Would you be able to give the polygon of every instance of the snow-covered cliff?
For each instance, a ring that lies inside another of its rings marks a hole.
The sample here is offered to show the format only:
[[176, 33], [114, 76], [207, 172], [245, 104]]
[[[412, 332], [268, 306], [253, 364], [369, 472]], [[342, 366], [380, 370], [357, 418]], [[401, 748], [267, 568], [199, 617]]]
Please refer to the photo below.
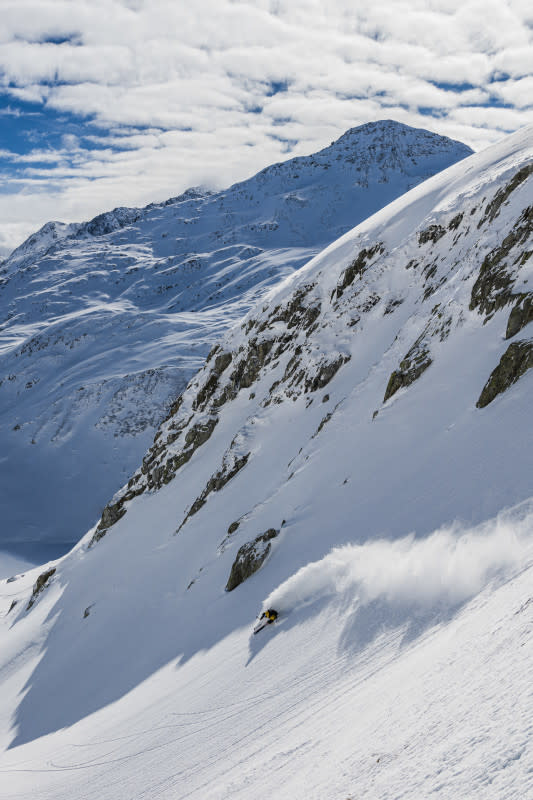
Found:
[[[66, 557], [1, 586], [3, 610], [0, 686], [5, 701], [2, 734], [7, 750], [0, 767], [10, 786], [6, 797], [69, 798], [312, 798], [528, 797], [532, 788], [530, 665], [532, 645], [533, 503], [531, 484], [533, 357], [533, 129], [527, 129], [426, 181], [340, 238], [265, 296], [260, 304], [221, 339], [160, 428], [142, 466], [108, 504], [101, 520]], [[279, 611], [279, 620], [256, 637], [250, 634], [255, 613], [271, 605]]]
[[0, 549], [12, 548], [43, 559], [63, 552], [97, 519], [105, 502], [136, 467], [173, 399], [184, 389], [216, 340], [260, 298], [267, 288], [302, 265], [329, 242], [419, 182], [469, 154], [469, 148], [443, 137], [389, 121], [354, 128], [320, 153], [271, 166], [249, 180], [217, 193], [193, 189], [169, 201], [142, 209], [119, 208], [82, 224], [49, 223], [17, 249], [0, 269], [0, 450], [0, 485], [6, 499]]

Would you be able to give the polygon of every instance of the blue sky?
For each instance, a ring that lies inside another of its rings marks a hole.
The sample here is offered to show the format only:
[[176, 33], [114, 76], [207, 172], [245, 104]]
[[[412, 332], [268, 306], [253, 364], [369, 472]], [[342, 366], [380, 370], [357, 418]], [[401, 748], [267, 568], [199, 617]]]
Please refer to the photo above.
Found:
[[350, 0], [256, 0], [249, 2], [230, 0], [80, 0], [3, 0], [0, 36], [0, 255], [9, 251], [49, 219], [82, 220], [117, 205], [141, 205], [166, 198], [198, 183], [220, 186], [242, 179], [272, 162], [319, 149], [355, 125], [386, 117], [451, 136], [479, 149], [533, 120], [533, 13], [531, 3], [520, 0]]

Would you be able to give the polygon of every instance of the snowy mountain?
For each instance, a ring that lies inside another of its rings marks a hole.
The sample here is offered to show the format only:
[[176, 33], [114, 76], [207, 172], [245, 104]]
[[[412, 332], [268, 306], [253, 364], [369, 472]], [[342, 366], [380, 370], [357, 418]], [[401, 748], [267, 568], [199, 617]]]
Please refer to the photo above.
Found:
[[142, 209], [119, 208], [83, 224], [48, 223], [16, 250], [0, 269], [0, 359], [0, 484], [6, 500], [0, 548], [45, 559], [64, 553], [98, 517], [105, 503], [137, 466], [171, 404], [203, 362], [214, 342], [255, 304], [265, 291], [347, 230], [418, 183], [469, 154], [469, 148], [443, 137], [388, 121], [357, 127], [317, 154], [270, 166], [249, 180], [216, 193], [193, 189], [167, 202]]
[[[2, 618], [0, 656], [1, 736], [6, 750], [0, 761], [6, 799], [207, 798], [318, 800], [323, 798], [530, 797], [533, 791], [531, 661], [532, 655], [533, 499], [531, 491], [533, 356], [533, 129], [529, 128], [427, 180], [346, 234], [275, 288], [220, 340], [159, 429], [141, 467], [107, 505], [100, 521], [66, 557], [0, 585]], [[255, 637], [251, 632], [255, 615], [267, 607], [278, 610], [278, 620]]]

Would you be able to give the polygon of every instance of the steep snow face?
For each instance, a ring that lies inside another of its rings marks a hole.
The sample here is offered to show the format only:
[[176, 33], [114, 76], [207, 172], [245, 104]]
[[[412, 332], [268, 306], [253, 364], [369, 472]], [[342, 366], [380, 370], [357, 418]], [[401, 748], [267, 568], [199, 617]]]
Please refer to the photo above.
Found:
[[[528, 129], [429, 180], [349, 232], [276, 288], [221, 340], [171, 411], [140, 468], [106, 508], [101, 520], [67, 557], [1, 586], [0, 685], [4, 703], [0, 732], [7, 751], [0, 761], [10, 798], [203, 798], [429, 797], [528, 797], [532, 790], [530, 663], [533, 553], [531, 475], [533, 203], [533, 129]], [[251, 634], [254, 615], [272, 604], [278, 607], [280, 619], [256, 637]], [[250, 554], [244, 581], [228, 583], [239, 554]]]
[[213, 343], [262, 296], [266, 289], [298, 268], [329, 242], [416, 184], [469, 154], [471, 150], [458, 142], [392, 122], [380, 122], [353, 129], [320, 153], [269, 167], [251, 179], [218, 194], [193, 189], [162, 204], [140, 209], [119, 208], [83, 224], [49, 223], [14, 252], [0, 270], [1, 323], [0, 330], [1, 377], [0, 382], [0, 483], [6, 500], [0, 546], [45, 559], [56, 555], [79, 538], [98, 516], [106, 500], [132, 472], [151, 441], [157, 425], [199, 367]]

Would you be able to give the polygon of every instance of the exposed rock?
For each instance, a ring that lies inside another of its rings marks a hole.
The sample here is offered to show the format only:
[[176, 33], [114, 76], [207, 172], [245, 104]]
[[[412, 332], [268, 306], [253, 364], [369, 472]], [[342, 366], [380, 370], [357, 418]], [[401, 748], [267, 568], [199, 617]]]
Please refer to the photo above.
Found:
[[[100, 521], [94, 534], [89, 543], [89, 548], [105, 536], [109, 528], [113, 526], [126, 512], [125, 503], [142, 493], [147, 489], [158, 489], [172, 480], [179, 468], [189, 461], [195, 451], [209, 439], [218, 422], [218, 417], [212, 416], [193, 425], [187, 432], [185, 436], [185, 448], [178, 453], [170, 456], [160, 464], [155, 463], [155, 457], [164, 451], [165, 447], [152, 448], [145, 459], [141, 471], [146, 477], [146, 483], [135, 486], [141, 475], [135, 475], [128, 483], [128, 490], [113, 504], [109, 504], [104, 510]], [[180, 426], [179, 434], [184, 429]]]
[[420, 340], [417, 340], [401, 362], [398, 370], [393, 371], [389, 379], [386, 389], [383, 402], [385, 402], [397, 392], [401, 388], [409, 386], [420, 377], [427, 368], [431, 365], [432, 361], [429, 351], [426, 346], [421, 345]]
[[313, 376], [308, 376], [305, 383], [305, 392], [309, 391], [313, 392], [323, 388], [328, 384], [343, 364], [347, 363], [350, 359], [350, 355], [341, 355], [334, 360], [329, 362], [325, 362], [320, 365], [317, 373]]
[[476, 404], [477, 408], [484, 408], [499, 394], [505, 391], [514, 383], [529, 369], [533, 366], [533, 340], [523, 340], [510, 344], [501, 358], [498, 365], [491, 374]]
[[259, 329], [260, 331], [276, 322], [285, 322], [288, 329], [296, 328], [307, 329], [313, 324], [319, 315], [321, 307], [320, 303], [317, 299], [313, 304], [307, 305], [303, 303], [304, 298], [311, 292], [315, 285], [313, 284], [307, 284], [295, 290], [286, 306], [277, 306], [269, 316], [266, 322], [262, 323]]
[[162, 424], [170, 419], [177, 414], [182, 404], [183, 400], [181, 394], [171, 405], [167, 414], [165, 418], [163, 419]]
[[260, 341], [254, 339], [249, 344], [244, 357], [239, 361], [222, 391], [213, 401], [213, 405], [218, 408], [225, 404], [227, 401], [235, 398], [241, 388], [249, 388], [256, 380], [260, 371], [265, 364], [274, 344], [275, 339], [264, 339]]
[[424, 244], [430, 241], [435, 243], [441, 238], [445, 235], [446, 231], [442, 226], [436, 224], [432, 224], [425, 230], [420, 232], [418, 236], [418, 240], [420, 245]]
[[322, 419], [316, 431], [311, 438], [315, 438], [321, 431], [325, 425], [329, 422], [333, 415], [333, 412], [328, 412]]
[[268, 555], [271, 549], [271, 540], [278, 536], [279, 530], [271, 528], [251, 541], [241, 546], [234, 561], [226, 587], [226, 591], [231, 591], [252, 575], [261, 567]]
[[13, 600], [8, 610], [7, 614], [8, 614], [15, 608], [17, 604], [17, 600]]
[[386, 251], [382, 242], [378, 242], [377, 244], [369, 248], [363, 248], [357, 256], [345, 270], [342, 275], [339, 283], [336, 288], [336, 295], [337, 299], [341, 297], [346, 288], [351, 285], [357, 276], [361, 277], [366, 270], [371, 259], [378, 254], [382, 254]]
[[189, 461], [195, 451], [209, 439], [218, 423], [218, 417], [213, 416], [205, 420], [197, 423], [188, 430], [185, 436], [185, 448], [177, 454], [171, 456], [164, 462], [153, 469], [148, 478], [148, 487], [158, 489], [163, 485], [169, 483], [174, 477], [179, 468]]
[[185, 518], [178, 529], [179, 532], [188, 519], [198, 512], [202, 508], [210, 494], [221, 490], [246, 464], [249, 458], [250, 452], [240, 457], [235, 457], [231, 458], [229, 453], [226, 453], [222, 468], [210, 478], [203, 491], [199, 497], [195, 500]]
[[462, 221], [464, 214], [461, 212], [454, 217], [453, 218], [448, 225], [448, 229], [451, 230], [455, 230], [458, 228]]
[[511, 338], [514, 336], [528, 324], [533, 321], [533, 293], [518, 295], [518, 301], [511, 311], [508, 320], [505, 337], [507, 339]]
[[523, 167], [515, 174], [510, 182], [496, 193], [492, 201], [486, 206], [484, 216], [478, 224], [478, 229], [486, 222], [492, 222], [499, 213], [501, 206], [508, 198], [511, 193], [533, 173], [533, 163]]
[[38, 597], [44, 590], [49, 584], [50, 579], [56, 573], [56, 568], [51, 568], [51, 569], [41, 574], [37, 579], [36, 583], [34, 584], [32, 596], [31, 597], [26, 610], [30, 610], [36, 601]]
[[120, 500], [113, 504], [109, 504], [104, 508], [100, 522], [99, 522], [95, 532], [89, 543], [89, 548], [99, 541], [106, 534], [108, 529], [112, 526], [126, 513], [126, 509], [124, 507], [125, 498], [120, 498]]
[[388, 315], [394, 312], [395, 309], [404, 302], [403, 298], [392, 298], [387, 304], [383, 315]]
[[227, 532], [228, 535], [232, 535], [238, 528], [240, 524], [239, 520], [232, 522], [229, 526]]
[[213, 367], [205, 383], [198, 393], [193, 403], [193, 407], [195, 410], [203, 408], [214, 393], [218, 386], [220, 376], [229, 365], [232, 359], [232, 354], [227, 351], [216, 356]]
[[[533, 232], [533, 206], [525, 209], [510, 232], [504, 239], [501, 245], [493, 249], [484, 259], [477, 279], [472, 288], [470, 310], [478, 309], [480, 313], [490, 316], [494, 312], [513, 300], [515, 296], [512, 290], [515, 279], [508, 258], [512, 250], [526, 244], [529, 237]], [[520, 252], [512, 258], [515, 263], [525, 254]]]

